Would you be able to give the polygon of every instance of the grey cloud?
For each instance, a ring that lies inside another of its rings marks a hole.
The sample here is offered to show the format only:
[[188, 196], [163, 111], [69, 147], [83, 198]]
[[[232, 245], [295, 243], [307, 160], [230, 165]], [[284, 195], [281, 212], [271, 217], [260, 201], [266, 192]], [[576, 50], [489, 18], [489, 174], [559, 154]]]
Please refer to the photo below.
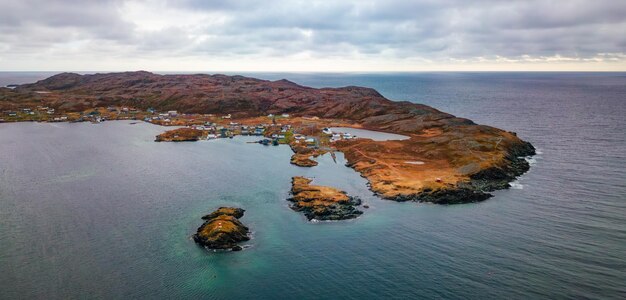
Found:
[[76, 42], [83, 40], [99, 39], [112, 40], [123, 40], [129, 38], [134, 26], [132, 23], [122, 20], [117, 9], [118, 1], [46, 1], [24, 0], [22, 1], [4, 1], [0, 3], [0, 29], [2, 33], [0, 43], [10, 41], [9, 47], [17, 49], [26, 47], [30, 44], [40, 47], [47, 45]]
[[0, 1], [0, 56], [37, 54], [55, 46], [83, 41], [92, 47], [102, 40], [114, 51], [117, 43], [120, 56], [157, 55], [164, 53], [182, 56], [203, 56], [263, 55], [279, 57], [306, 52], [315, 57], [347, 57], [355, 53], [375, 58], [415, 58], [435, 60], [473, 59], [479, 57], [506, 57], [567, 55], [584, 59], [595, 57], [600, 53], [626, 53], [626, 2], [611, 0], [581, 0], [563, 1], [541, 0], [479, 0], [475, 1], [453, 0], [433, 0], [411, 1], [396, 0], [348, 1], [249, 1], [185, 0], [137, 1], [143, 6], [162, 5], [163, 13], [176, 12], [184, 14], [220, 16], [224, 18], [224, 23], [197, 24], [193, 26], [180, 26], [174, 23], [164, 28], [146, 31], [137, 27], [136, 20], [124, 19], [124, 0], [86, 1], [61, 0], [49, 1]]
[[[294, 42], [307, 48], [279, 47], [288, 54], [292, 51], [319, 51], [323, 54], [332, 54], [334, 46], [349, 44], [362, 53], [373, 54], [392, 49], [406, 57], [417, 56], [436, 58], [443, 56], [458, 56], [463, 57], [497, 55], [504, 56], [573, 54], [583, 56], [591, 56], [603, 51], [616, 52], [625, 51], [619, 40], [619, 34], [601, 28], [607, 24], [623, 29], [626, 19], [626, 5], [615, 1], [435, 1], [391, 1], [345, 2], [334, 5], [324, 1], [279, 3], [271, 0], [262, 7], [241, 5], [231, 11], [234, 21], [227, 25], [226, 32], [240, 37], [243, 43], [255, 42], [258, 36], [268, 37], [268, 32], [283, 28], [297, 28], [314, 31], [312, 43], [302, 43], [298, 38]], [[280, 42], [271, 38], [265, 40]]]
[[168, 0], [167, 3], [172, 7], [179, 7], [185, 9], [199, 10], [222, 11], [227, 11], [248, 10], [259, 7], [263, 6], [266, 2], [271, 4], [271, 1], [238, 0], [232, 0], [228, 1], [220, 0]]

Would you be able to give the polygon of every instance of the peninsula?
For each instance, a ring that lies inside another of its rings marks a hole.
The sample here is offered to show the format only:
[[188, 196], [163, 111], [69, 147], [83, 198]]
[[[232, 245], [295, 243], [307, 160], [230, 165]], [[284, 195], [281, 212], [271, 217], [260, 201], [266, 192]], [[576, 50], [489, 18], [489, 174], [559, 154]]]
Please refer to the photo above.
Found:
[[[382, 198], [399, 201], [415, 201], [448, 204], [474, 202], [487, 199], [492, 191], [509, 187], [509, 182], [530, 169], [524, 157], [536, 154], [531, 144], [520, 139], [515, 133], [483, 125], [442, 112], [426, 105], [388, 100], [373, 89], [353, 86], [338, 88], [309, 88], [286, 80], [270, 81], [240, 76], [212, 75], [161, 75], [140, 71], [134, 72], [82, 75], [71, 73], [62, 73], [32, 84], [19, 85], [12, 88], [0, 88], [0, 109], [3, 115], [0, 121], [98, 121], [116, 119], [138, 119], [162, 125], [195, 126], [194, 131], [209, 126], [220, 132], [212, 133], [184, 130], [162, 135], [158, 140], [192, 140], [232, 135], [235, 127], [239, 134], [259, 132], [255, 125], [266, 124], [259, 133], [266, 138], [273, 138], [281, 143], [290, 144], [295, 153], [291, 163], [311, 167], [317, 163], [309, 158], [328, 152], [343, 152], [348, 164], [368, 180], [370, 189]], [[409, 139], [380, 141], [370, 139], [338, 138], [321, 134], [325, 129], [334, 125], [405, 135]]]

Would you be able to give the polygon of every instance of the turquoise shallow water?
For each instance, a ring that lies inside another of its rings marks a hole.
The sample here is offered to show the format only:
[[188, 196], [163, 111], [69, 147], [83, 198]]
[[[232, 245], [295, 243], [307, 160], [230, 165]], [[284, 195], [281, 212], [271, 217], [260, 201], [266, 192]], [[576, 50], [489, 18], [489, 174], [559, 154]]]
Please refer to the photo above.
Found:
[[[496, 196], [479, 204], [448, 206], [383, 201], [371, 196], [364, 179], [344, 165], [340, 154], [336, 165], [329, 156], [321, 157], [319, 166], [307, 170], [290, 165], [288, 147], [266, 147], [240, 139], [171, 144], [151, 142], [163, 127], [119, 121], [100, 124], [0, 124], [0, 298], [80, 299], [85, 298], [264, 298], [439, 298], [462, 299], [507, 298], [623, 298], [626, 293], [626, 146], [626, 77], [622, 74], [445, 73], [419, 74], [256, 74], [269, 79], [285, 77], [311, 86], [370, 85], [391, 99], [418, 101], [475, 121], [514, 131], [540, 149], [530, 172], [520, 178], [513, 189], [496, 192]], [[313, 176], [316, 183], [334, 185], [358, 196], [371, 206], [361, 218], [344, 222], [310, 223], [286, 206], [291, 175]], [[198, 247], [188, 238], [202, 222], [200, 217], [220, 205], [237, 205], [247, 210], [243, 220], [254, 232], [249, 248], [239, 253], [210, 253]]]

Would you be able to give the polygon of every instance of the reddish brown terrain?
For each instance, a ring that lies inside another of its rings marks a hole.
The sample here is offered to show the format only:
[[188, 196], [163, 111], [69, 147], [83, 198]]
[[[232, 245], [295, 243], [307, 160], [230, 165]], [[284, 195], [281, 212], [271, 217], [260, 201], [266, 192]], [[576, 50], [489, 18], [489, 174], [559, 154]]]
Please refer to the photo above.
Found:
[[317, 150], [303, 146], [291, 145], [292, 150], [294, 153], [291, 158], [290, 163], [302, 167], [311, 167], [319, 165], [317, 161], [311, 159], [311, 157], [317, 157], [321, 153]]
[[16, 110], [27, 105], [41, 105], [54, 108], [60, 111], [83, 111], [88, 108], [114, 105], [134, 107], [140, 109], [154, 108], [160, 111], [176, 110], [187, 113], [220, 114], [231, 114], [235, 117], [250, 117], [262, 115], [288, 113], [295, 115], [307, 115], [333, 119], [348, 119], [357, 121], [365, 127], [374, 127], [391, 131], [415, 132], [422, 129], [437, 125], [473, 124], [470, 120], [455, 117], [424, 105], [390, 101], [373, 89], [360, 87], [328, 88], [317, 89], [301, 86], [287, 80], [269, 81], [240, 76], [212, 75], [160, 75], [142, 71], [135, 72], [82, 75], [71, 73], [62, 73], [36, 83], [21, 85], [14, 89], [0, 88], [0, 110]]
[[179, 129], [170, 130], [158, 135], [155, 140], [155, 141], [159, 142], [164, 141], [176, 142], [191, 141], [196, 141], [205, 136], [204, 132], [200, 130], [189, 128], [177, 128]]
[[[271, 114], [289, 114], [293, 119], [314, 123], [313, 130], [339, 123], [348, 126], [407, 135], [411, 139], [399, 141], [374, 141], [367, 139], [359, 139], [335, 142], [332, 147], [344, 153], [349, 165], [367, 178], [373, 191], [382, 197], [401, 201], [412, 200], [447, 204], [479, 201], [488, 198], [493, 190], [507, 188], [510, 181], [528, 170], [529, 165], [522, 157], [534, 154], [534, 146], [520, 139], [514, 133], [483, 125], [478, 125], [467, 119], [459, 118], [424, 105], [388, 100], [373, 89], [360, 87], [328, 88], [317, 89], [302, 86], [286, 80], [269, 81], [239, 76], [213, 75], [159, 75], [146, 72], [119, 73], [84, 75], [69, 73], [59, 74], [33, 84], [20, 85], [14, 89], [0, 88], [0, 110], [13, 111], [25, 108], [48, 107], [56, 109], [56, 113], [83, 112], [90, 109], [112, 106], [125, 106], [143, 110], [150, 108], [160, 111], [176, 110], [183, 113], [229, 115], [241, 123]], [[309, 154], [295, 152], [294, 164], [311, 165]]]
[[369, 180], [370, 188], [381, 197], [401, 201], [411, 200], [447, 204], [473, 202], [484, 200], [491, 196], [488, 192], [509, 187], [509, 182], [529, 169], [529, 165], [523, 157], [534, 153], [534, 148], [529, 144], [518, 139], [515, 134], [487, 126], [461, 125], [450, 128], [445, 127], [422, 134], [412, 134], [410, 140], [379, 142], [361, 139], [337, 142], [335, 146], [344, 153], [349, 165]]
[[241, 208], [225, 207], [224, 206], [201, 218], [206, 221], [201, 225], [193, 236], [195, 242], [210, 249], [230, 249], [236, 251], [242, 250], [238, 243], [249, 240], [249, 229], [238, 220], [243, 216], [245, 211]]
[[292, 177], [292, 196], [289, 200], [293, 203], [292, 210], [303, 212], [308, 219], [325, 220], [339, 220], [355, 218], [363, 213], [354, 207], [362, 203], [356, 198], [348, 196], [345, 192], [334, 188], [325, 186], [311, 185], [312, 180], [304, 177]]

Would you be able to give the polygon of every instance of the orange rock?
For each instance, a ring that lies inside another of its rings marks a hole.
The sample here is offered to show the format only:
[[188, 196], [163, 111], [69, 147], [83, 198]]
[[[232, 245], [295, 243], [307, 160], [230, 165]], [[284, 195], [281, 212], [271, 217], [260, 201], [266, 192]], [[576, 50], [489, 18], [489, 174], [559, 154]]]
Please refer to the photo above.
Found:
[[206, 221], [198, 229], [193, 238], [197, 243], [211, 249], [223, 249], [242, 250], [238, 243], [249, 240], [249, 229], [241, 223], [238, 219], [243, 216], [244, 210], [240, 208], [222, 207], [210, 214], [203, 217]]
[[161, 142], [163, 141], [168, 142], [196, 141], [204, 136], [204, 131], [191, 128], [177, 128], [179, 129], [170, 130], [158, 135], [154, 141]]
[[312, 180], [304, 177], [292, 177], [292, 190], [291, 188], [292, 198], [287, 199], [293, 203], [292, 209], [303, 212], [309, 220], [315, 219], [320, 220], [338, 220], [354, 218], [358, 217], [363, 212], [356, 209], [355, 207], [361, 204], [360, 199], [348, 196], [345, 192], [331, 187], [311, 185]]

